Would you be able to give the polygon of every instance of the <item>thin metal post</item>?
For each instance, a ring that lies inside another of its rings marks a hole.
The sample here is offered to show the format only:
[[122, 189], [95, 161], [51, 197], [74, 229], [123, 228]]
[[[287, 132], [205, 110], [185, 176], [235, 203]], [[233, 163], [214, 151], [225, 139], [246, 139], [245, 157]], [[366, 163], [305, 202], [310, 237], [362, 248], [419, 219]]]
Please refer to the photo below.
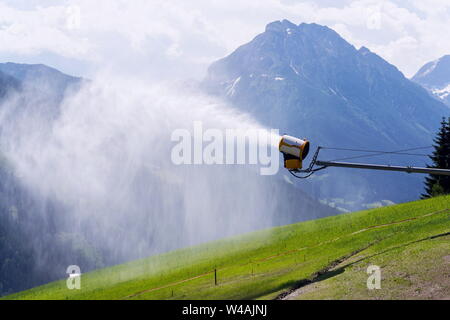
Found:
[[217, 286], [217, 269], [214, 269], [214, 276], [215, 286]]

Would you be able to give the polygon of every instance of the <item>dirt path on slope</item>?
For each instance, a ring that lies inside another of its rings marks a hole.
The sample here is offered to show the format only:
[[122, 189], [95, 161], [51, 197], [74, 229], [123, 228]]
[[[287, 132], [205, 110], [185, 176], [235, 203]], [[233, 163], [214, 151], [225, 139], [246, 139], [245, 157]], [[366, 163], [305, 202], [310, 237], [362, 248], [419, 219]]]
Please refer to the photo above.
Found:
[[[419, 216], [389, 223], [367, 227], [334, 239], [322, 242], [312, 246], [293, 249], [273, 255], [242, 264], [238, 265], [240, 267], [260, 262], [264, 262], [298, 252], [314, 248], [337, 241], [345, 237], [355, 235], [367, 231], [412, 221], [438, 214], [448, 212], [450, 212], [449, 208]], [[147, 293], [163, 289], [201, 278], [214, 273], [214, 270], [200, 274], [199, 275], [182, 280], [170, 283], [166, 285], [145, 290], [137, 292], [121, 298], [122, 299], [128, 299]], [[356, 251], [339, 259], [334, 261], [324, 269], [312, 275], [312, 278], [321, 276], [322, 274], [327, 272], [339, 264], [360, 252], [368, 248], [368, 247]], [[281, 296], [285, 297], [290, 294], [281, 293], [276, 299], [282, 299]], [[216, 269], [218, 272], [234, 266], [229, 266], [221, 269]], [[301, 280], [299, 283], [303, 281], [312, 281], [310, 276], [310, 279]], [[291, 289], [287, 291], [291, 293], [297, 289]], [[306, 283], [302, 285], [303, 287], [309, 283]]]
[[313, 274], [307, 279], [303, 279], [298, 282], [295, 286], [288, 290], [278, 295], [274, 300], [284, 300], [301, 288], [311, 284], [315, 282], [321, 281], [324, 276], [330, 273], [331, 270], [337, 266], [342, 263], [361, 252], [367, 249], [377, 242], [374, 242], [366, 246], [340, 258], [332, 262], [327, 266], [321, 270]]
[[[322, 281], [326, 280], [334, 276], [338, 276], [344, 272], [346, 268], [352, 265], [356, 265], [367, 259], [384, 254], [401, 247], [407, 247], [421, 242], [450, 236], [450, 232], [446, 232], [401, 244], [397, 246], [390, 247], [382, 251], [371, 255], [363, 256], [356, 256], [356, 254], [352, 254], [337, 260], [322, 270], [322, 272], [313, 274], [309, 279], [300, 280], [295, 287], [279, 295], [276, 299], [289, 300], [305, 294], [309, 294], [318, 290], [322, 290], [327, 287], [322, 286]], [[441, 290], [445, 287], [445, 283], [450, 284], [450, 280], [447, 265], [450, 264], [450, 256], [441, 256], [442, 261], [438, 260], [431, 269], [427, 269], [427, 273], [434, 273], [434, 285], [430, 285], [430, 281], [427, 277], [426, 281], [417, 277], [411, 271], [397, 271], [394, 276], [404, 276], [409, 280], [417, 278], [420, 279], [414, 283], [415, 286], [404, 291], [399, 297], [402, 299], [408, 298], [421, 299], [450, 299], [449, 291]], [[357, 299], [365, 298], [362, 296], [357, 296]], [[366, 249], [357, 251], [361, 252]]]

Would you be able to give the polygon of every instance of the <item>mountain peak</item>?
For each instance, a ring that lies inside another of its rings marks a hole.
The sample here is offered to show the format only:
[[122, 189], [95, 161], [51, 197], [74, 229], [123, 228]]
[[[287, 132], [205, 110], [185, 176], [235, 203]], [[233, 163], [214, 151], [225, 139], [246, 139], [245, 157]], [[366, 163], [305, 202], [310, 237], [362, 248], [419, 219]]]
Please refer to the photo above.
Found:
[[444, 55], [444, 56], [436, 60], [427, 63], [413, 76], [412, 80], [426, 87], [431, 89], [440, 88], [449, 84], [450, 84], [450, 55]]
[[274, 21], [266, 25], [265, 32], [269, 32], [284, 33], [290, 34], [295, 31], [300, 32], [306, 34], [331, 34], [340, 38], [340, 36], [333, 30], [326, 26], [314, 23], [301, 23], [297, 25], [286, 19]]
[[297, 27], [298, 26], [286, 19], [284, 19], [280, 21], [274, 21], [268, 24], [267, 25], [265, 29], [266, 32], [274, 31], [275, 32], [283, 32], [287, 30], [288, 29], [296, 29]]
[[[373, 148], [389, 150], [429, 144], [442, 116], [449, 113], [446, 106], [429, 95], [424, 89], [405, 78], [401, 72], [378, 55], [363, 47], [358, 50], [330, 28], [316, 24], [301, 24], [295, 27], [288, 21], [277, 21], [268, 25], [265, 32], [258, 35], [250, 42], [241, 46], [228, 56], [212, 64], [203, 83], [208, 92], [219, 96], [245, 112], [252, 114], [258, 121], [269, 128], [279, 128], [296, 136], [304, 136], [317, 143], [328, 145], [362, 147], [369, 145]], [[366, 189], [375, 196], [399, 201], [397, 190], [413, 186], [418, 193], [423, 184], [418, 178], [406, 178], [401, 183], [394, 175], [389, 180], [373, 178], [368, 184], [371, 188], [366, 188], [363, 183], [354, 187], [357, 191]], [[345, 189], [350, 178], [346, 173], [340, 177], [335, 176], [334, 181], [342, 181], [343, 199], [347, 196]], [[342, 197], [335, 194], [342, 188], [338, 187], [324, 193], [324, 199], [333, 193], [333, 197]], [[327, 189], [325, 182], [319, 189]]]
[[241, 80], [248, 77], [260, 77], [272, 79], [285, 79], [289, 81], [305, 81], [315, 85], [321, 85], [343, 74], [354, 73], [356, 69], [367, 68], [375, 69], [389, 77], [402, 78], [403, 76], [397, 69], [364, 47], [358, 50], [344, 39], [336, 32], [328, 27], [313, 23], [302, 23], [297, 26], [288, 20], [270, 22], [266, 27], [266, 31], [258, 35], [250, 42], [240, 47], [227, 57], [212, 64], [208, 70], [208, 77], [215, 82], [232, 82], [241, 76]]
[[444, 55], [444, 56], [436, 60], [427, 63], [414, 75], [415, 76], [411, 79], [424, 87], [441, 100], [450, 106], [450, 55]]
[[359, 51], [362, 55], [366, 55], [367, 54], [372, 53], [367, 47], [363, 46], [359, 49]]
[[331, 32], [336, 35], [338, 35], [334, 30], [324, 25], [322, 25], [315, 23], [303, 23], [299, 24], [298, 28], [303, 31], [308, 32], [314, 31], [319, 32]]
[[21, 81], [31, 78], [35, 79], [37, 77], [57, 77], [63, 79], [77, 81], [81, 79], [79, 78], [67, 75], [56, 69], [43, 64], [27, 64], [19, 63], [7, 62], [5, 63], [0, 63], [0, 71]]

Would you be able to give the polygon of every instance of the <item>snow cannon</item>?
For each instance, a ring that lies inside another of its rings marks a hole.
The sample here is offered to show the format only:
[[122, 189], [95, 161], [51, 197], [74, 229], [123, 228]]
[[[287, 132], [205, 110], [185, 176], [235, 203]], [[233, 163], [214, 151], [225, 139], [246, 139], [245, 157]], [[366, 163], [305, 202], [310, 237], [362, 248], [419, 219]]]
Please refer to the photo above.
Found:
[[318, 146], [308, 167], [302, 170], [302, 163], [309, 153], [310, 145], [308, 140], [285, 135], [283, 135], [279, 143], [279, 151], [284, 155], [284, 166], [295, 178], [305, 179], [317, 172], [330, 167], [335, 167], [359, 169], [394, 171], [410, 173], [421, 173], [425, 174], [450, 176], [450, 169], [446, 168], [428, 168], [409, 166], [402, 166], [384, 165], [365, 163], [356, 163], [332, 161], [323, 161], [318, 159], [320, 150], [329, 149], [345, 151], [364, 152], [369, 154], [360, 155], [352, 158], [372, 157], [382, 154], [417, 155], [405, 153], [407, 151], [430, 148], [428, 147], [407, 149], [396, 151], [381, 151], [354, 149], [324, 147]]
[[283, 154], [284, 160], [284, 167], [289, 170], [292, 171], [300, 170], [302, 167], [302, 163], [309, 153], [310, 145], [309, 141], [286, 135], [281, 138], [279, 145], [279, 151]]

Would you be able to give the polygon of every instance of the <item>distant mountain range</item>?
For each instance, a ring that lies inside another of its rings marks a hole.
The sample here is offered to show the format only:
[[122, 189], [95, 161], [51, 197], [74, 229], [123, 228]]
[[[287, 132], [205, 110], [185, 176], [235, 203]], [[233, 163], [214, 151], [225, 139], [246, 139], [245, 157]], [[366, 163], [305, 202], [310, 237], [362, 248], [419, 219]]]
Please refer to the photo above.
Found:
[[421, 85], [427, 89], [433, 94], [448, 105], [450, 106], [450, 55], [446, 55], [439, 59], [428, 63], [423, 66], [412, 79], [412, 80]]
[[[69, 76], [47, 66], [6, 63], [0, 65], [0, 296], [65, 277], [67, 265], [78, 264], [83, 272], [164, 251], [179, 248], [194, 243], [190, 230], [183, 229], [183, 223], [189, 223], [196, 232], [198, 239], [211, 240], [259, 228], [285, 224], [337, 214], [337, 210], [320, 203], [283, 179], [268, 179], [245, 167], [235, 169], [227, 167], [205, 168], [188, 167], [181, 172], [178, 179], [169, 178], [176, 172], [165, 170], [153, 171], [146, 166], [137, 166], [139, 174], [129, 177], [131, 186], [123, 186], [133, 189], [133, 206], [122, 209], [122, 202], [110, 208], [104, 215], [94, 214], [83, 221], [75, 214], [76, 210], [36, 188], [28, 186], [14, 169], [15, 165], [4, 154], [4, 144], [13, 145], [16, 131], [25, 130], [37, 135], [43, 130], [51, 133], [52, 125], [61, 113], [61, 104], [66, 94], [77, 91], [85, 80]], [[121, 222], [109, 229], [104, 219], [111, 220], [111, 216]], [[38, 126], [30, 129], [28, 120], [38, 118]], [[193, 212], [197, 221], [184, 221], [190, 217], [187, 212]], [[258, 226], [253, 225], [255, 215], [262, 221]], [[113, 242], [118, 243], [119, 238], [121, 246], [111, 246]], [[197, 189], [205, 191], [201, 194], [194, 194]], [[208, 218], [215, 221], [209, 224], [205, 222]], [[79, 178], [74, 174], [73, 180]]]
[[[284, 20], [270, 23], [264, 32], [226, 57], [212, 64], [201, 86], [205, 91], [222, 98], [238, 109], [249, 113], [268, 127], [280, 129], [282, 133], [308, 138], [314, 147], [319, 146], [385, 150], [389, 151], [430, 145], [442, 116], [449, 116], [450, 109], [437, 98], [433, 98], [422, 86], [432, 91], [443, 90], [448, 83], [445, 79], [446, 58], [421, 70], [414, 78], [420, 85], [408, 80], [393, 66], [365, 47], [357, 49], [327, 27], [314, 24], [295, 24]], [[331, 168], [305, 181], [295, 181], [282, 169], [279, 177], [267, 179], [245, 169], [235, 171], [212, 167], [208, 176], [223, 176], [215, 182], [207, 201], [193, 200], [185, 196], [185, 190], [193, 190], [207, 182], [200, 168], [189, 170], [176, 183], [167, 178], [166, 173], [143, 170], [133, 183], [136, 193], [135, 210], [139, 211], [133, 222], [129, 224], [129, 207], [118, 220], [126, 222], [118, 225], [114, 232], [128, 244], [132, 228], [139, 228], [137, 234], [148, 234], [145, 239], [137, 239], [146, 243], [144, 253], [168, 233], [177, 237], [163, 248], [172, 249], [184, 245], [189, 237], [172, 222], [184, 222], [183, 206], [190, 206], [206, 215], [214, 211], [244, 212], [255, 208], [250, 203], [257, 203], [258, 210], [274, 212], [272, 226], [331, 215], [339, 212], [323, 204], [345, 211], [416, 199], [422, 191], [423, 176], [399, 173], [371, 172]], [[0, 267], [0, 295], [65, 276], [63, 268], [76, 260], [84, 271], [122, 261], [134, 247], [108, 248], [106, 238], [92, 245], [92, 240], [99, 240], [97, 225], [84, 221], [83, 232], [76, 233], [61, 214], [67, 211], [64, 205], [31, 190], [14, 173], [14, 165], [3, 158], [0, 145]], [[10, 96], [16, 96], [17, 112], [1, 116], [0, 137], [13, 131], [16, 117], [41, 117], [50, 123], [60, 115], [60, 106], [66, 94], [78, 90], [85, 80], [67, 75], [47, 66], [4, 63], [0, 65], [0, 109]], [[362, 161], [397, 164], [425, 164], [426, 159], [386, 156]], [[155, 227], [152, 232], [145, 232], [149, 222], [148, 211], [169, 217], [169, 225]], [[229, 216], [223, 215], [210, 233], [212, 238], [224, 236], [222, 228]], [[322, 159], [348, 156], [340, 151], [325, 150]], [[229, 185], [236, 185], [240, 193], [233, 189]], [[151, 185], [152, 198], [143, 188], [148, 191]], [[46, 253], [41, 256], [36, 256], [37, 251]]]
[[7, 74], [0, 71], [0, 99], [4, 97], [5, 95], [13, 90], [18, 90], [20, 86], [20, 82], [15, 78]]
[[[250, 113], [268, 127], [278, 128], [284, 133], [308, 138], [314, 146], [320, 146], [391, 151], [431, 145], [442, 116], [449, 115], [449, 109], [442, 103], [431, 97], [424, 88], [406, 78], [399, 70], [365, 47], [358, 50], [330, 28], [316, 24], [304, 24], [296, 25], [286, 20], [269, 23], [264, 32], [226, 57], [212, 64], [202, 85], [207, 92], [221, 97], [240, 109]], [[403, 201], [415, 199], [421, 194], [423, 176], [397, 173], [354, 171], [346, 169], [329, 169], [308, 182], [302, 181], [300, 185], [328, 203], [339, 203], [345, 208], [355, 208], [354, 204], [362, 205], [361, 200], [378, 202], [382, 200]], [[425, 164], [426, 158], [380, 157], [373, 160], [361, 158], [360, 162], [367, 161], [395, 164]], [[330, 158], [356, 155], [354, 153], [330, 152], [320, 156]]]
[[82, 78], [74, 77], [63, 73], [55, 69], [42, 64], [21, 64], [9, 62], [7, 63], [0, 63], [0, 79], [5, 78], [7, 83], [9, 83], [9, 87], [13, 87], [16, 91], [21, 90], [23, 93], [26, 89], [27, 94], [33, 95], [34, 101], [44, 101], [50, 104], [48, 111], [52, 109], [56, 110], [58, 105], [62, 100], [67, 90], [78, 90], [83, 80]]
[[[0, 146], [0, 295], [34, 286], [64, 277], [64, 270], [75, 258], [88, 269], [103, 266], [99, 252], [79, 236], [55, 227], [63, 216], [63, 206], [52, 200], [43, 197], [23, 183], [15, 171], [15, 164], [10, 162], [3, 154], [2, 146]], [[79, 88], [82, 80], [62, 73], [52, 68], [42, 65], [33, 65], [10, 63], [0, 63], [0, 141], [14, 133], [16, 124], [19, 119], [38, 117], [48, 120], [46, 127], [50, 128], [51, 121], [60, 113], [60, 105], [67, 90]]]

